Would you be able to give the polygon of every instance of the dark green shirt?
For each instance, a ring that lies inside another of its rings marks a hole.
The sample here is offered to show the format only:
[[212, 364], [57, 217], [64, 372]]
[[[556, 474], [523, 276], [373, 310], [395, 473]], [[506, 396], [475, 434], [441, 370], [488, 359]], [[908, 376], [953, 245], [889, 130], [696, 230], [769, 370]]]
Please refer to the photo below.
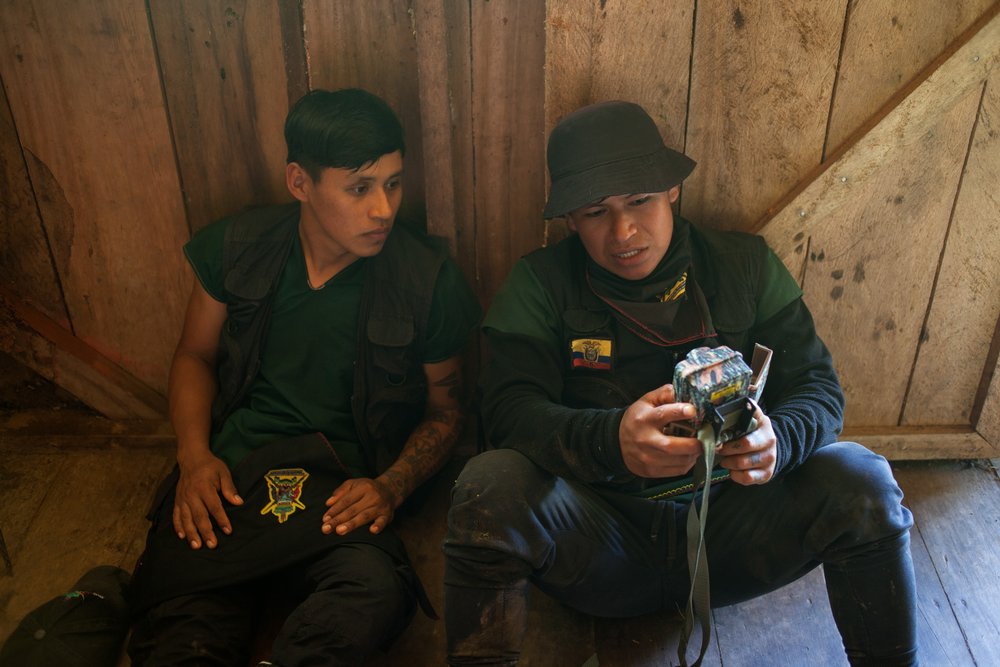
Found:
[[[231, 467], [252, 451], [278, 438], [312, 432], [323, 432], [346, 467], [355, 474], [365, 474], [350, 403], [352, 391], [360, 303], [366, 260], [358, 259], [317, 290], [310, 288], [301, 243], [296, 233], [287, 263], [279, 281], [269, 327], [262, 350], [260, 370], [244, 400], [221, 425], [213, 425], [212, 450]], [[442, 362], [460, 352], [479, 317], [479, 305], [453, 260], [445, 261], [437, 280], [427, 328], [424, 363]], [[200, 231], [183, 249], [204, 289], [217, 301], [228, 302], [221, 271], [222, 245], [226, 224], [213, 224]]]

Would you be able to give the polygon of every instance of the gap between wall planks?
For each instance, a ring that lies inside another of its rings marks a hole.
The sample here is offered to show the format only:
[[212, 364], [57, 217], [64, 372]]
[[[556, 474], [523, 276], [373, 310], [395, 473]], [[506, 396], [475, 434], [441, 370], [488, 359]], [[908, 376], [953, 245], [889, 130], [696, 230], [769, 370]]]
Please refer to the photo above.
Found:
[[950, 224], [931, 304], [921, 331], [921, 341], [901, 422], [906, 425], [944, 423], [949, 420], [977, 425], [985, 396], [979, 396], [980, 387], [988, 383], [1000, 336], [997, 324], [1000, 320], [1000, 266], [1000, 199], [996, 192], [1000, 176], [1000, 69], [996, 69], [984, 84], [982, 98]]
[[847, 1], [803, 3], [792, 0], [780, 0], [766, 3], [748, 3], [735, 7], [730, 3], [698, 3], [691, 71], [691, 92], [687, 118], [686, 152], [700, 164], [684, 183], [681, 210], [686, 218], [714, 228], [744, 230], [821, 158]]
[[295, 83], [305, 92], [305, 70], [297, 73], [301, 81], [291, 82], [285, 66], [285, 52], [295, 52], [285, 41], [284, 27], [290, 22], [283, 14], [294, 13], [295, 22], [301, 25], [297, 5], [246, 2], [207, 3], [190, 0], [156, 0], [149, 3], [150, 23], [154, 40], [190, 228], [196, 232], [209, 223], [248, 207], [291, 201], [284, 179], [285, 149], [282, 126], [290, 104], [286, 95], [280, 94]]
[[[951, 173], [932, 163], [948, 151], [961, 168], [967, 150], [983, 85], [996, 66], [1000, 41], [1000, 20], [995, 9], [972, 27], [946, 61], [935, 61], [933, 73], [923, 73], [921, 84], [895, 108], [881, 114], [881, 120], [837, 159], [825, 164], [761, 231], [795, 275], [806, 265], [805, 290], [822, 304], [813, 308], [820, 328], [840, 364], [851, 359], [837, 349], [838, 342], [850, 354], [864, 357], [843, 374], [865, 379], [882, 392], [887, 379], [899, 391], [899, 374], [906, 375], [912, 363], [922, 323], [907, 313], [908, 329], [903, 331], [904, 322], [897, 316], [916, 295], [924, 295], [918, 302], [930, 303], [928, 276], [933, 277], [958, 184], [953, 185], [951, 195], [937, 198], [938, 216], [936, 237], [928, 238], [902, 226], [896, 229], [894, 239], [883, 234], [882, 246], [867, 256], [864, 239], [895, 218], [899, 225], [913, 225], [926, 211], [906, 204], [903, 215], [881, 216], [910, 197], [930, 198], [929, 189], [948, 190], [941, 179]], [[825, 305], [843, 297], [837, 307], [857, 301], [849, 292], [871, 277], [871, 258], [881, 258], [882, 292], [876, 294], [867, 285], [869, 309], [857, 314], [861, 323], [841, 332], [843, 341], [824, 333], [823, 324], [836, 327], [840, 314], [836, 308], [824, 313]], [[894, 191], [884, 185], [896, 163], [921, 155], [933, 164], [923, 166], [944, 175], [921, 188], [914, 185], [923, 174], [900, 174], [895, 177], [898, 194], [886, 206], [869, 195], [870, 202], [861, 201], [867, 191]], [[849, 416], [849, 424], [894, 424], [901, 404], [893, 405], [882, 396], [848, 396], [860, 413]], [[886, 365], [883, 355], [865, 351], [856, 334], [880, 338], [877, 349], [891, 351], [884, 338], [905, 336], [907, 349], [896, 357], [895, 365]], [[977, 383], [983, 368], [981, 348], [956, 361], [954, 349], [945, 349], [950, 364], [974, 376], [972, 384]], [[910, 254], [896, 276], [880, 253], [886, 245]], [[934, 247], [921, 260], [916, 249], [901, 247], [900, 239], [917, 239]], [[954, 133], [949, 145], [939, 145], [934, 154], [921, 153], [921, 144], [932, 144], [948, 131]], [[836, 234], [854, 214], [854, 240]], [[960, 197], [974, 196], [978, 177], [969, 176]], [[986, 161], [967, 164], [972, 172], [980, 168], [995, 169]], [[818, 247], [827, 236], [834, 249]], [[967, 394], [965, 415], [974, 398]], [[921, 388], [923, 380], [916, 377], [913, 385]], [[963, 135], [952, 123], [966, 128]], [[861, 218], [871, 216], [869, 227]], [[834, 257], [844, 266], [833, 266]], [[986, 240], [981, 246], [997, 245]], [[925, 346], [928, 354], [935, 348]]]
[[545, 2], [473, 2], [471, 9], [472, 116], [474, 199], [476, 246], [477, 288], [484, 301], [496, 293], [516, 259], [542, 245], [544, 227], [540, 215], [544, 200], [544, 90]]
[[63, 296], [28, 174], [23, 151], [12, 116], [4, 88], [0, 84], [0, 182], [5, 184], [0, 190], [0, 208], [4, 213], [4, 220], [0, 227], [0, 265], [3, 269], [3, 285], [56, 321], [69, 323]]
[[347, 87], [362, 87], [382, 97], [398, 113], [406, 138], [406, 165], [404, 175], [404, 196], [399, 215], [401, 219], [416, 220], [423, 224], [425, 218], [423, 195], [425, 188], [423, 132], [419, 101], [417, 51], [413, 10], [409, 1], [383, 0], [328, 2], [321, 0], [304, 0], [302, 4], [305, 45], [309, 70], [309, 88], [335, 89]]
[[952, 42], [989, 10], [996, 0], [952, 0], [944, 4], [938, 0], [910, 0], [906, 2], [855, 2], [849, 3], [826, 142], [827, 152], [836, 151], [855, 130], [864, 125], [899, 88], [911, 81], [931, 62], [953, 46]]
[[188, 236], [155, 56], [149, 36], [145, 4], [124, 0], [105, 0], [100, 3], [0, 3], [0, 62], [4, 85], [25, 158], [27, 169], [61, 284], [73, 333], [149, 385], [163, 383], [175, 338], [158, 333], [179, 331], [187, 290], [183, 260], [176, 251]]

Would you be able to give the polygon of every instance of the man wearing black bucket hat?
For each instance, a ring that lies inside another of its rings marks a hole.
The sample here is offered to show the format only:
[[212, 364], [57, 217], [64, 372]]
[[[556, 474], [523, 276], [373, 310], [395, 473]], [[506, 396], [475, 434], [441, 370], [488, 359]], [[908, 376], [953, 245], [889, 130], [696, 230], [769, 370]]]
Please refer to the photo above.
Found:
[[135, 623], [129, 648], [133, 666], [247, 664], [265, 604], [292, 609], [273, 642], [269, 665], [357, 665], [404, 630], [418, 602], [433, 615], [392, 523], [396, 510], [448, 459], [462, 423], [459, 352], [479, 318], [479, 306], [441, 241], [394, 223], [401, 202], [404, 143], [400, 120], [383, 100], [361, 89], [309, 92], [291, 108], [284, 127], [288, 153], [286, 183], [295, 203], [249, 210], [205, 227], [183, 249], [197, 277], [170, 376], [171, 420], [177, 434], [177, 468], [161, 488], [150, 514], [153, 525], [133, 579]]
[[[614, 100], [585, 107], [560, 120], [549, 137], [547, 155], [551, 186], [545, 218], [564, 217], [574, 235], [520, 259], [496, 297], [483, 323], [491, 355], [483, 377], [482, 414], [491, 449], [470, 460], [454, 486], [445, 548], [446, 618], [450, 665], [515, 665], [525, 629], [529, 582], [569, 606], [596, 616], [628, 617], [666, 609], [682, 609], [702, 583], [708, 607], [707, 577], [690, 575], [687, 551], [695, 541], [683, 529], [693, 502], [690, 491], [704, 483], [712, 510], [703, 526], [711, 606], [727, 605], [767, 593], [823, 564], [833, 614], [852, 665], [916, 665], [915, 588], [909, 549], [910, 516], [887, 462], [856, 443], [835, 442], [842, 424], [843, 397], [828, 350], [818, 338], [797, 284], [760, 237], [702, 229], [675, 215], [672, 206], [696, 163], [664, 145], [653, 119], [638, 105]], [[675, 399], [674, 366], [694, 348], [727, 346], [750, 360], [756, 343], [773, 351], [768, 378], [748, 433], [715, 449], [675, 428], [693, 418], [695, 406]], [[717, 452], [719, 467], [705, 471], [708, 452]]]

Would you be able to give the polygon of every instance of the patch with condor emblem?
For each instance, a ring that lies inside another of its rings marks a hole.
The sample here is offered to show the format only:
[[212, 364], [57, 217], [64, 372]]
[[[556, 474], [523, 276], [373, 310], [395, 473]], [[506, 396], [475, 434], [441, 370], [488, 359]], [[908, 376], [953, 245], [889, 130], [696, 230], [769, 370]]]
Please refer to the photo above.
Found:
[[259, 512], [263, 515], [270, 513], [274, 514], [278, 519], [279, 523], [284, 523], [292, 513], [299, 509], [305, 509], [305, 505], [301, 502], [302, 488], [305, 481], [309, 475], [304, 469], [296, 468], [292, 469], [281, 469], [268, 471], [265, 476], [268, 487], [269, 503]]

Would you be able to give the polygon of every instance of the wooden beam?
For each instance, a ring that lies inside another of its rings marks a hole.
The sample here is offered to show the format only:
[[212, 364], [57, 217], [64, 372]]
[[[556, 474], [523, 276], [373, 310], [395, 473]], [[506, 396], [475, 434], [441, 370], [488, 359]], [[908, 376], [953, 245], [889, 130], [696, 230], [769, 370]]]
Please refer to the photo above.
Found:
[[846, 428], [841, 436], [842, 440], [857, 442], [891, 460], [970, 459], [988, 459], [1000, 456], [1000, 447], [992, 444], [970, 428], [957, 426], [953, 427], [860, 427]]
[[174, 448], [175, 437], [170, 423], [162, 419], [138, 419], [116, 420], [80, 411], [64, 410], [31, 409], [0, 414], [0, 452], [31, 450], [40, 453], [50, 450], [61, 451], [114, 447], [141, 448]]
[[[1000, 3], [997, 3], [906, 85], [901, 88], [874, 114], [851, 134], [820, 164], [809, 172], [783, 197], [774, 203], [749, 231], [765, 234], [779, 256], [792, 268], [795, 247], [802, 238], [799, 231], [805, 231], [849, 198], [852, 184], [877, 173], [881, 160], [892, 146], [918, 136], [924, 126], [914, 118], [935, 118], [963, 98], [969, 88], [987, 79], [1000, 60]], [[865, 170], [853, 169], [854, 178], [842, 182], [833, 167], [846, 160], [852, 160]]]
[[0, 348], [16, 360], [71, 393], [86, 404], [106, 416], [115, 419], [164, 419], [167, 414], [167, 402], [165, 397], [126, 371], [43, 313], [20, 299], [4, 287], [0, 286]]

